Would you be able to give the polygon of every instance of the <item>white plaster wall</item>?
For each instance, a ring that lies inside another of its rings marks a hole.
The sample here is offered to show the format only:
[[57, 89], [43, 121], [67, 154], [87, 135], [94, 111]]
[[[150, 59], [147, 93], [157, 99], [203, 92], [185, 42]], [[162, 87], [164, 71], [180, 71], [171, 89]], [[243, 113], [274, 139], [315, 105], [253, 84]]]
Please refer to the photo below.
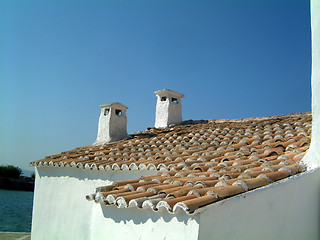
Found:
[[[171, 101], [172, 95], [168, 94], [165, 95], [157, 95], [156, 115], [155, 126], [157, 128], [162, 127], [166, 127], [171, 124], [174, 123], [181, 122], [182, 120], [182, 114], [181, 99], [176, 96], [172, 96], [178, 99], [178, 103], [175, 103]], [[161, 96], [165, 96], [167, 97], [166, 101], [161, 101]]]
[[104, 116], [104, 111], [106, 111], [102, 108], [101, 107], [101, 111], [99, 119], [98, 127], [98, 131], [97, 138], [95, 144], [101, 144], [105, 142], [110, 142], [111, 139], [110, 138], [108, 133], [109, 131], [109, 127], [110, 115]]
[[311, 0], [311, 6], [310, 4], [311, 12], [311, 18], [312, 40], [312, 75], [311, 79], [312, 89], [312, 139], [309, 151], [303, 160], [307, 165], [309, 169], [313, 169], [320, 166], [320, 0]]
[[114, 206], [108, 206], [97, 204], [93, 206], [91, 239], [114, 239], [151, 240], [194, 240], [198, 239], [199, 221], [199, 215], [191, 216], [192, 217], [182, 214], [177, 216], [171, 214], [166, 211], [156, 213], [151, 210], [141, 210], [136, 208], [120, 209]]
[[123, 115], [119, 116], [115, 114], [115, 109], [110, 109], [112, 110], [110, 116], [109, 129], [109, 133], [110, 141], [113, 142], [120, 140], [127, 137], [128, 136], [127, 131], [127, 120], [126, 111], [124, 110], [122, 110], [122, 114]]
[[168, 113], [169, 111], [168, 120], [168, 125], [174, 123], [181, 122], [182, 120], [182, 109], [181, 100], [182, 99], [178, 98], [178, 103], [175, 103], [171, 101], [171, 97], [170, 99], [169, 108]]
[[161, 101], [161, 97], [159, 96], [157, 96], [156, 111], [156, 115], [155, 126], [156, 128], [163, 127], [167, 127], [168, 119], [169, 100], [168, 97], [166, 101]]
[[199, 239], [204, 240], [216, 239], [241, 240], [253, 240], [257, 239], [262, 240], [278, 239], [285, 240], [302, 240], [300, 239], [316, 240], [320, 239], [319, 229], [320, 208], [320, 169], [305, 173], [271, 185], [261, 189], [214, 204], [205, 211], [202, 212], [200, 218], [200, 228]]
[[32, 239], [46, 240], [55, 239], [90, 239], [92, 222], [91, 221], [92, 209], [94, 205], [100, 205], [86, 199], [86, 195], [93, 193], [96, 187], [102, 186], [107, 184], [114, 180], [122, 180], [138, 178], [143, 175], [151, 175], [157, 173], [154, 171], [143, 170], [117, 171], [109, 171], [87, 170], [75, 168], [65, 168], [44, 167], [40, 168], [36, 168], [36, 178], [34, 198], [32, 226]]

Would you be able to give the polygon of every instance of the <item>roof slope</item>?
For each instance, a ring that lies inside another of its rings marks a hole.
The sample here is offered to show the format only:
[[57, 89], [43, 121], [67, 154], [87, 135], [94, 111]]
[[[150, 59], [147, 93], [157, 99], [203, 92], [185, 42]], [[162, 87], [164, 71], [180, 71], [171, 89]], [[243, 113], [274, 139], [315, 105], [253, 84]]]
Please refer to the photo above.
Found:
[[60, 167], [71, 166], [88, 169], [111, 170], [152, 169], [160, 170], [157, 175], [144, 177], [138, 179], [115, 182], [111, 185], [97, 188], [95, 193], [86, 198], [107, 204], [115, 204], [119, 207], [126, 207], [135, 206], [141, 208], [150, 208], [155, 211], [164, 208], [171, 212], [182, 209], [191, 214], [199, 208], [223, 199], [260, 187], [301, 172], [305, 169], [299, 163], [309, 147], [311, 131], [311, 113], [297, 113], [293, 114], [271, 117], [230, 120], [186, 122], [163, 129], [150, 128], [145, 131], [133, 134], [131, 139], [126, 139], [115, 143], [111, 143], [100, 146], [87, 146], [47, 157], [42, 160], [30, 163], [35, 166], [55, 166]]

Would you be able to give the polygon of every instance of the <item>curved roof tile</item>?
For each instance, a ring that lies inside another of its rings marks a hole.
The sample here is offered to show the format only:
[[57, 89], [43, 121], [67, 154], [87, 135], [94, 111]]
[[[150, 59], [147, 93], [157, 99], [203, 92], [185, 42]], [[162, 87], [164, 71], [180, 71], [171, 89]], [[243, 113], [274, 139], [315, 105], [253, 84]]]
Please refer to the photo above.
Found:
[[264, 186], [304, 171], [304, 167], [299, 162], [308, 150], [311, 138], [311, 113], [298, 113], [294, 114], [271, 117], [255, 118], [232, 120], [187, 121], [180, 124], [175, 124], [166, 129], [149, 128], [145, 131], [132, 134], [130, 138], [99, 146], [87, 146], [49, 156], [39, 161], [30, 164], [39, 167], [69, 167], [110, 171], [128, 171], [134, 169], [159, 170], [158, 174], [137, 179], [114, 182], [111, 186], [98, 187], [93, 195], [88, 195], [86, 199], [115, 205], [119, 207], [134, 207], [156, 211], [166, 210], [172, 213], [182, 210], [191, 215], [198, 209], [214, 202]]

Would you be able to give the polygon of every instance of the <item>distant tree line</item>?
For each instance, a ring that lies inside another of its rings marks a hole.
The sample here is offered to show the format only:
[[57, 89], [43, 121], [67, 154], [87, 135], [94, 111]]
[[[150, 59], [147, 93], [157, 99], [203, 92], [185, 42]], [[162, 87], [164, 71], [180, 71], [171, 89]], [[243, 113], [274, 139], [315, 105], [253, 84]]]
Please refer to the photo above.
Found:
[[22, 170], [18, 167], [17, 167], [10, 165], [1, 165], [0, 168], [0, 177], [15, 178], [19, 178], [21, 176]]

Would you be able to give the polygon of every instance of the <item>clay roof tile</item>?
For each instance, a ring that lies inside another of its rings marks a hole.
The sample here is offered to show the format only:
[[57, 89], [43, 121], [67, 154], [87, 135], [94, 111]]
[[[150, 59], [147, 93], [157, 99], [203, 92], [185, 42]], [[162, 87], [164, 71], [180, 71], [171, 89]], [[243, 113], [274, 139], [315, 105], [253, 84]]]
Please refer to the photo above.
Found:
[[97, 188], [94, 194], [88, 195], [87, 199], [110, 204], [115, 204], [119, 207], [127, 207], [150, 208], [155, 211], [159, 208], [174, 212], [182, 209], [190, 214], [202, 207], [228, 197], [247, 191], [264, 186], [304, 171], [304, 167], [299, 163], [309, 148], [311, 136], [311, 113], [298, 113], [296, 114], [268, 117], [197, 122], [188, 121], [180, 125], [175, 124], [166, 129], [151, 128], [131, 135], [131, 138], [99, 146], [87, 146], [49, 156], [39, 161], [30, 164], [40, 167], [75, 167], [99, 171], [127, 171], [131, 170], [162, 171], [155, 175], [142, 177], [138, 179], [117, 181], [108, 186]]

